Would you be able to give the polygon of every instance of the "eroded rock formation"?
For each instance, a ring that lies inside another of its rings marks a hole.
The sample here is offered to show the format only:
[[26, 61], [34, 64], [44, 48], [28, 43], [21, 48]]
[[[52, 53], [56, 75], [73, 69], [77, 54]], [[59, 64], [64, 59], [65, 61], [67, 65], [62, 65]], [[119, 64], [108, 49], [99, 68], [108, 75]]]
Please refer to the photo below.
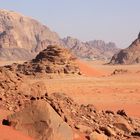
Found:
[[14, 64], [10, 66], [6, 66], [9, 70], [16, 71], [23, 74], [28, 75], [32, 75], [49, 74], [53, 74], [51, 73], [60, 74], [80, 74], [80, 71], [77, 64], [76, 63], [76, 59], [67, 49], [57, 46], [49, 45], [46, 49], [40, 52], [33, 60], [26, 62], [23, 64]]

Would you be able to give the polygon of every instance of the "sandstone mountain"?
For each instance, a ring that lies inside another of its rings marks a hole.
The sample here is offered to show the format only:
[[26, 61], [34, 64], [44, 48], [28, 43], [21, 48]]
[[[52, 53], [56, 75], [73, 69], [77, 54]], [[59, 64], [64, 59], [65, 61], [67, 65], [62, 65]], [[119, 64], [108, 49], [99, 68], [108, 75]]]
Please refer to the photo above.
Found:
[[139, 32], [138, 38], [133, 42], [132, 43], [128, 48], [124, 49], [123, 49], [118, 53], [113, 56], [110, 62], [110, 64], [136, 64], [140, 63], [140, 34]]
[[97, 40], [85, 42], [81, 42], [80, 40], [72, 38], [73, 37], [68, 37], [63, 39], [64, 45], [68, 47], [75, 55], [81, 58], [92, 59], [103, 60], [107, 60], [111, 58], [115, 53], [119, 51], [120, 50], [116, 47], [115, 43], [112, 42], [106, 43], [105, 42], [101, 40]]
[[96, 59], [107, 59], [112, 57], [118, 50], [115, 44], [110, 42], [111, 43], [106, 43], [103, 41], [96, 41], [82, 42], [76, 39], [74, 39], [70, 37], [63, 39], [60, 38], [57, 33], [51, 31], [48, 27], [33, 19], [22, 15], [13, 11], [1, 10], [0, 11], [0, 60], [28, 60], [34, 58], [36, 54], [43, 50], [47, 48], [48, 45], [60, 45], [64, 47], [66, 47], [72, 50], [77, 56], [81, 58]]
[[59, 36], [54, 32], [51, 31], [47, 26], [43, 25], [37, 21], [33, 19], [27, 17], [12, 11], [2, 10], [0, 10], [0, 55], [0, 59], [14, 59], [12, 60], [21, 59], [30, 59], [38, 52], [46, 48], [46, 46], [50, 45], [51, 44], [57, 44], [59, 45], [61, 41], [60, 40]]

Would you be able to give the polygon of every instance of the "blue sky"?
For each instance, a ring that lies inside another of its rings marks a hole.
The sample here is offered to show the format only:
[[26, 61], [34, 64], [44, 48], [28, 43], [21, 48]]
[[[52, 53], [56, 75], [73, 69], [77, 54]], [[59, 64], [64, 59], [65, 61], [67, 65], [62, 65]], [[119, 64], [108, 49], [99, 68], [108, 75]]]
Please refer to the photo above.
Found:
[[140, 12], [140, 0], [27, 0], [0, 0], [0, 8], [3, 9], [13, 10], [21, 13], [27, 16], [30, 16], [36, 19], [45, 24], [51, 29], [56, 32], [62, 37], [68, 36], [72, 36], [81, 40], [86, 41], [90, 40], [99, 39], [107, 41], [112, 41], [116, 43], [118, 47], [124, 48], [128, 46], [137, 36], [137, 35], [140, 30], [140, 20], [139, 16]]

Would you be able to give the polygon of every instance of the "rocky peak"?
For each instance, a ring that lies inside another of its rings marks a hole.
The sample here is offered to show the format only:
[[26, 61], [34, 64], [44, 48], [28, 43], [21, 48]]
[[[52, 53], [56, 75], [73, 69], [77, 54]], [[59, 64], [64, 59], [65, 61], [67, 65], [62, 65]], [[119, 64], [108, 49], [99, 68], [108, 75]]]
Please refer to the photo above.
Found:
[[81, 58], [96, 59], [104, 59], [102, 60], [110, 59], [114, 53], [115, 53], [119, 50], [116, 46], [115, 43], [111, 42], [107, 43], [101, 40], [95, 40], [91, 41], [83, 42], [77, 39], [70, 37], [66, 37], [68, 38], [64, 38], [63, 41], [65, 46], [71, 49], [72, 52], [77, 56]]
[[70, 48], [70, 49], [76, 46], [81, 44], [83, 42], [79, 42], [81, 41], [75, 38], [73, 38], [69, 36], [63, 39], [63, 43], [64, 43], [66, 47]]
[[129, 47], [125, 49], [123, 49], [119, 52], [115, 54], [112, 58], [110, 62], [110, 64], [136, 64], [140, 63], [140, 34], [139, 32], [138, 37], [135, 41], [133, 41]]

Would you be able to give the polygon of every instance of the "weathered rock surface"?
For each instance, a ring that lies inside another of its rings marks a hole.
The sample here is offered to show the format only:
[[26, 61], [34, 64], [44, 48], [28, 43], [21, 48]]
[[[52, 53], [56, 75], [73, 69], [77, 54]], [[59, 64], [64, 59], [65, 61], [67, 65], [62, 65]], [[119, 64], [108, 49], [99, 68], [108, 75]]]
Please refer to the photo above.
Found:
[[115, 54], [112, 58], [110, 62], [110, 64], [139, 64], [140, 62], [140, 35], [138, 35], [138, 37], [128, 48], [124, 49], [123, 49], [118, 53]]
[[100, 134], [96, 132], [94, 132], [90, 134], [89, 139], [90, 140], [107, 140], [107, 136], [103, 135], [105, 134]]
[[61, 93], [55, 93], [50, 96], [47, 96], [45, 97], [47, 101], [63, 119], [66, 122], [74, 129], [78, 129], [77, 130], [82, 132], [89, 137], [92, 132], [98, 132], [97, 134], [97, 138], [98, 136], [103, 139], [114, 140], [119, 140], [123, 139], [126, 140], [130, 138], [135, 138], [139, 139], [139, 136], [133, 135], [131, 134], [134, 134], [134, 131], [137, 135], [139, 133], [135, 131], [140, 129], [140, 124], [139, 120], [136, 120], [131, 118], [126, 115], [121, 115], [114, 112], [113, 113], [108, 111], [99, 111], [92, 105], [79, 105], [66, 95]]
[[45, 84], [43, 82], [39, 82], [33, 83], [28, 82], [29, 80], [25, 76], [18, 73], [15, 73], [8, 70], [4, 68], [0, 68], [0, 107], [4, 109], [7, 109], [11, 111], [18, 111], [23, 108], [24, 108], [25, 104], [30, 102], [30, 100], [33, 96], [36, 97], [41, 97], [43, 94], [43, 97], [46, 93], [47, 92]]
[[9, 69], [9, 70], [16, 71], [23, 74], [28, 75], [34, 75], [49, 74], [53, 73], [58, 74], [62, 74], [60, 73], [67, 74], [80, 74], [80, 71], [78, 65], [76, 63], [76, 58], [66, 49], [58, 46], [54, 46], [50, 45], [46, 49], [40, 52], [36, 57], [36, 58], [30, 61], [26, 62], [23, 64], [14, 64], [10, 66], [5, 67]]
[[29, 106], [23, 110], [8, 117], [8, 121], [11, 122], [11, 126], [15, 127], [16, 129], [24, 132], [30, 136], [38, 140], [57, 140], [55, 139], [64, 140], [73, 140], [73, 132], [72, 130], [61, 118], [53, 109], [47, 102], [43, 101], [37, 101], [35, 102], [34, 102]]

